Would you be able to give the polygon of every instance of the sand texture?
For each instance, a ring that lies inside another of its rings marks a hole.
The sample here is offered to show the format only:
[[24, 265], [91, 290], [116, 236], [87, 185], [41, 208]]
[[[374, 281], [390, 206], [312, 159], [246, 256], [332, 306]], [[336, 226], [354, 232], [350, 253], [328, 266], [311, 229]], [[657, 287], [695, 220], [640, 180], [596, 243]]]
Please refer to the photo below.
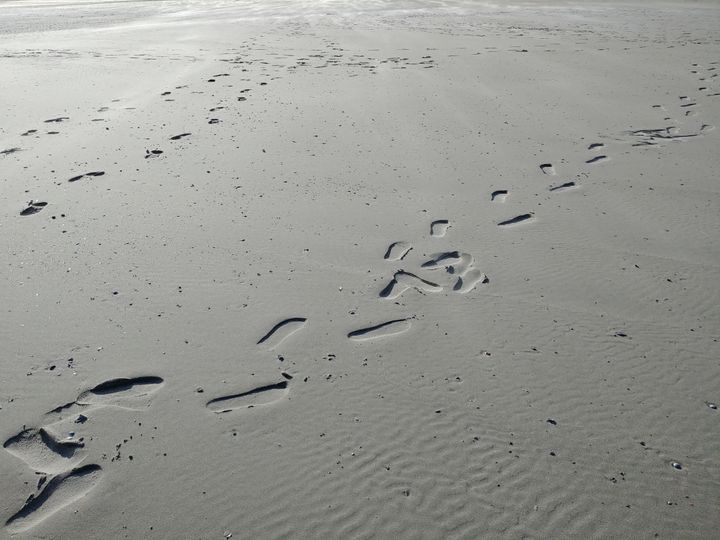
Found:
[[457, 0], [211, 1], [100, 1], [0, 1], [0, 474], [0, 538], [88, 539], [408, 539], [717, 538], [720, 527], [720, 125], [720, 5], [713, 2], [547, 2], [487, 3]]

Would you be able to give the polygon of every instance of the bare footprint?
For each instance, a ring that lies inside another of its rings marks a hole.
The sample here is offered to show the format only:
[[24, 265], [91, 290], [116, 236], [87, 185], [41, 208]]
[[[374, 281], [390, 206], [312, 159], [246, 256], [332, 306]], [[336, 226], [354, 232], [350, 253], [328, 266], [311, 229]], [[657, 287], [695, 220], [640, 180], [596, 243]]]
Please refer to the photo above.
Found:
[[219, 397], [211, 400], [206, 403], [206, 407], [218, 414], [224, 413], [243, 408], [252, 408], [258, 406], [268, 405], [276, 402], [284, 398], [289, 393], [287, 381], [282, 381], [277, 383], [258, 387], [244, 392]]
[[569, 182], [566, 182], [558, 185], [552, 186], [548, 188], [550, 192], [564, 190], [576, 187], [576, 183], [573, 181]]
[[425, 262], [421, 266], [422, 268], [435, 269], [445, 268], [450, 265], [459, 263], [461, 260], [461, 255], [459, 251], [449, 251], [447, 252], [433, 254], [431, 259]]
[[68, 182], [72, 183], [86, 177], [97, 177], [102, 176], [106, 173], [103, 171], [94, 171], [75, 176], [69, 179]]
[[20, 216], [26, 216], [35, 214], [39, 212], [46, 206], [47, 206], [47, 202], [39, 201], [35, 201], [31, 200], [26, 208], [20, 212]]
[[505, 226], [512, 225], [524, 222], [533, 219], [533, 213], [525, 213], [527, 214], [522, 214], [506, 220], [499, 222], [497, 226]]
[[349, 333], [347, 337], [352, 340], [357, 341], [365, 341], [388, 337], [404, 333], [411, 328], [411, 323], [409, 319], [398, 319], [389, 321], [376, 325], [356, 330]]
[[162, 378], [155, 376], [143, 376], [132, 378], [119, 378], [106, 381], [80, 394], [75, 402], [79, 405], [111, 405], [120, 406], [121, 402], [124, 406], [127, 400], [132, 400], [145, 397], [155, 392], [162, 386], [164, 382]]
[[307, 319], [302, 317], [295, 317], [286, 319], [278, 323], [257, 342], [257, 344], [266, 344], [268, 348], [272, 349], [281, 344], [284, 340], [305, 326]]
[[6, 521], [6, 526], [13, 532], [25, 531], [35, 526], [62, 509], [80, 499], [93, 489], [100, 479], [102, 470], [100, 466], [95, 464], [90, 464], [58, 475], [51, 479], [37, 496], [31, 495], [20, 510]]
[[445, 269], [448, 273], [461, 276], [465, 274], [474, 262], [474, 258], [470, 254], [457, 251], [445, 252], [433, 255], [433, 258], [422, 264], [421, 267], [430, 270]]
[[463, 294], [471, 291], [480, 283], [489, 283], [489, 279], [484, 273], [477, 269], [472, 269], [464, 276], [459, 277], [453, 288], [454, 291]]
[[57, 474], [68, 470], [77, 465], [82, 459], [81, 450], [85, 445], [80, 441], [60, 441], [44, 428], [38, 429], [26, 429], [4, 442], [3, 447], [11, 454], [25, 462], [28, 466], [36, 471], [51, 474]]
[[447, 231], [450, 226], [448, 220], [436, 220], [431, 223], [431, 236], [436, 237], [444, 237]]
[[506, 199], [508, 195], [508, 191], [506, 190], [496, 190], [491, 193], [491, 201], [502, 202], [500, 203], [505, 202]]
[[552, 164], [548, 163], [544, 163], [546, 164], [541, 164], [540, 167], [541, 171], [545, 174], [551, 175], [555, 175], [556, 173], [554, 168]]
[[442, 287], [437, 284], [424, 279], [411, 273], [402, 270], [396, 272], [391, 282], [380, 292], [379, 296], [383, 298], [394, 299], [398, 298], [401, 294], [411, 288], [415, 289], [422, 292], [442, 292]]
[[388, 247], [384, 256], [384, 260], [395, 261], [402, 260], [412, 249], [412, 245], [408, 242], [403, 241], [399, 241], [393, 243]]

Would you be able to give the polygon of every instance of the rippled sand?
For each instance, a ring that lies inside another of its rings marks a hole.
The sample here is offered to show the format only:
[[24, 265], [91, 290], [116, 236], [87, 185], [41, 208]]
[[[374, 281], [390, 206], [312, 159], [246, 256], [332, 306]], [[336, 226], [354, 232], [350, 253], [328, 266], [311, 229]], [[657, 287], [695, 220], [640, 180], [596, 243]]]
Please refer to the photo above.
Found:
[[42, 2], [0, 1], [0, 212], [2, 266], [0, 332], [0, 493], [0, 537], [72, 539], [121, 538], [715, 538], [720, 500], [720, 345], [720, 199], [718, 195], [720, 100], [720, 8], [712, 3], [521, 2], [513, 4], [414, 1], [338, 2]]

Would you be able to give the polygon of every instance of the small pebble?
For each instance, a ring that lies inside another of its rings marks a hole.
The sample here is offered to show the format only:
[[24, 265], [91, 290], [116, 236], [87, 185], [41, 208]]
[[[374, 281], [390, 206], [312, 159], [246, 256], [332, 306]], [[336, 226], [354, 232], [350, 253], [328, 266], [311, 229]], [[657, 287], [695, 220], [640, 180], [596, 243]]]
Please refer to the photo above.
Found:
[[682, 464], [678, 462], [672, 462], [671, 464], [673, 468], [677, 469], [678, 470], [682, 470]]

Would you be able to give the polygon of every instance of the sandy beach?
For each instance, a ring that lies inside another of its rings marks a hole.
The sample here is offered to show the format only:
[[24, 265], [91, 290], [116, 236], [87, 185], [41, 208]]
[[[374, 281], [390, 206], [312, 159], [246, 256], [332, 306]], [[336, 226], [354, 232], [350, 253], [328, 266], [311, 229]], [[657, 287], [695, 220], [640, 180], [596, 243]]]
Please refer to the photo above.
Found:
[[720, 5], [713, 2], [474, 2], [467, 0], [144, 1], [0, 0], [0, 299], [0, 538], [87, 539], [410, 539], [717, 538], [720, 516], [720, 123]]

